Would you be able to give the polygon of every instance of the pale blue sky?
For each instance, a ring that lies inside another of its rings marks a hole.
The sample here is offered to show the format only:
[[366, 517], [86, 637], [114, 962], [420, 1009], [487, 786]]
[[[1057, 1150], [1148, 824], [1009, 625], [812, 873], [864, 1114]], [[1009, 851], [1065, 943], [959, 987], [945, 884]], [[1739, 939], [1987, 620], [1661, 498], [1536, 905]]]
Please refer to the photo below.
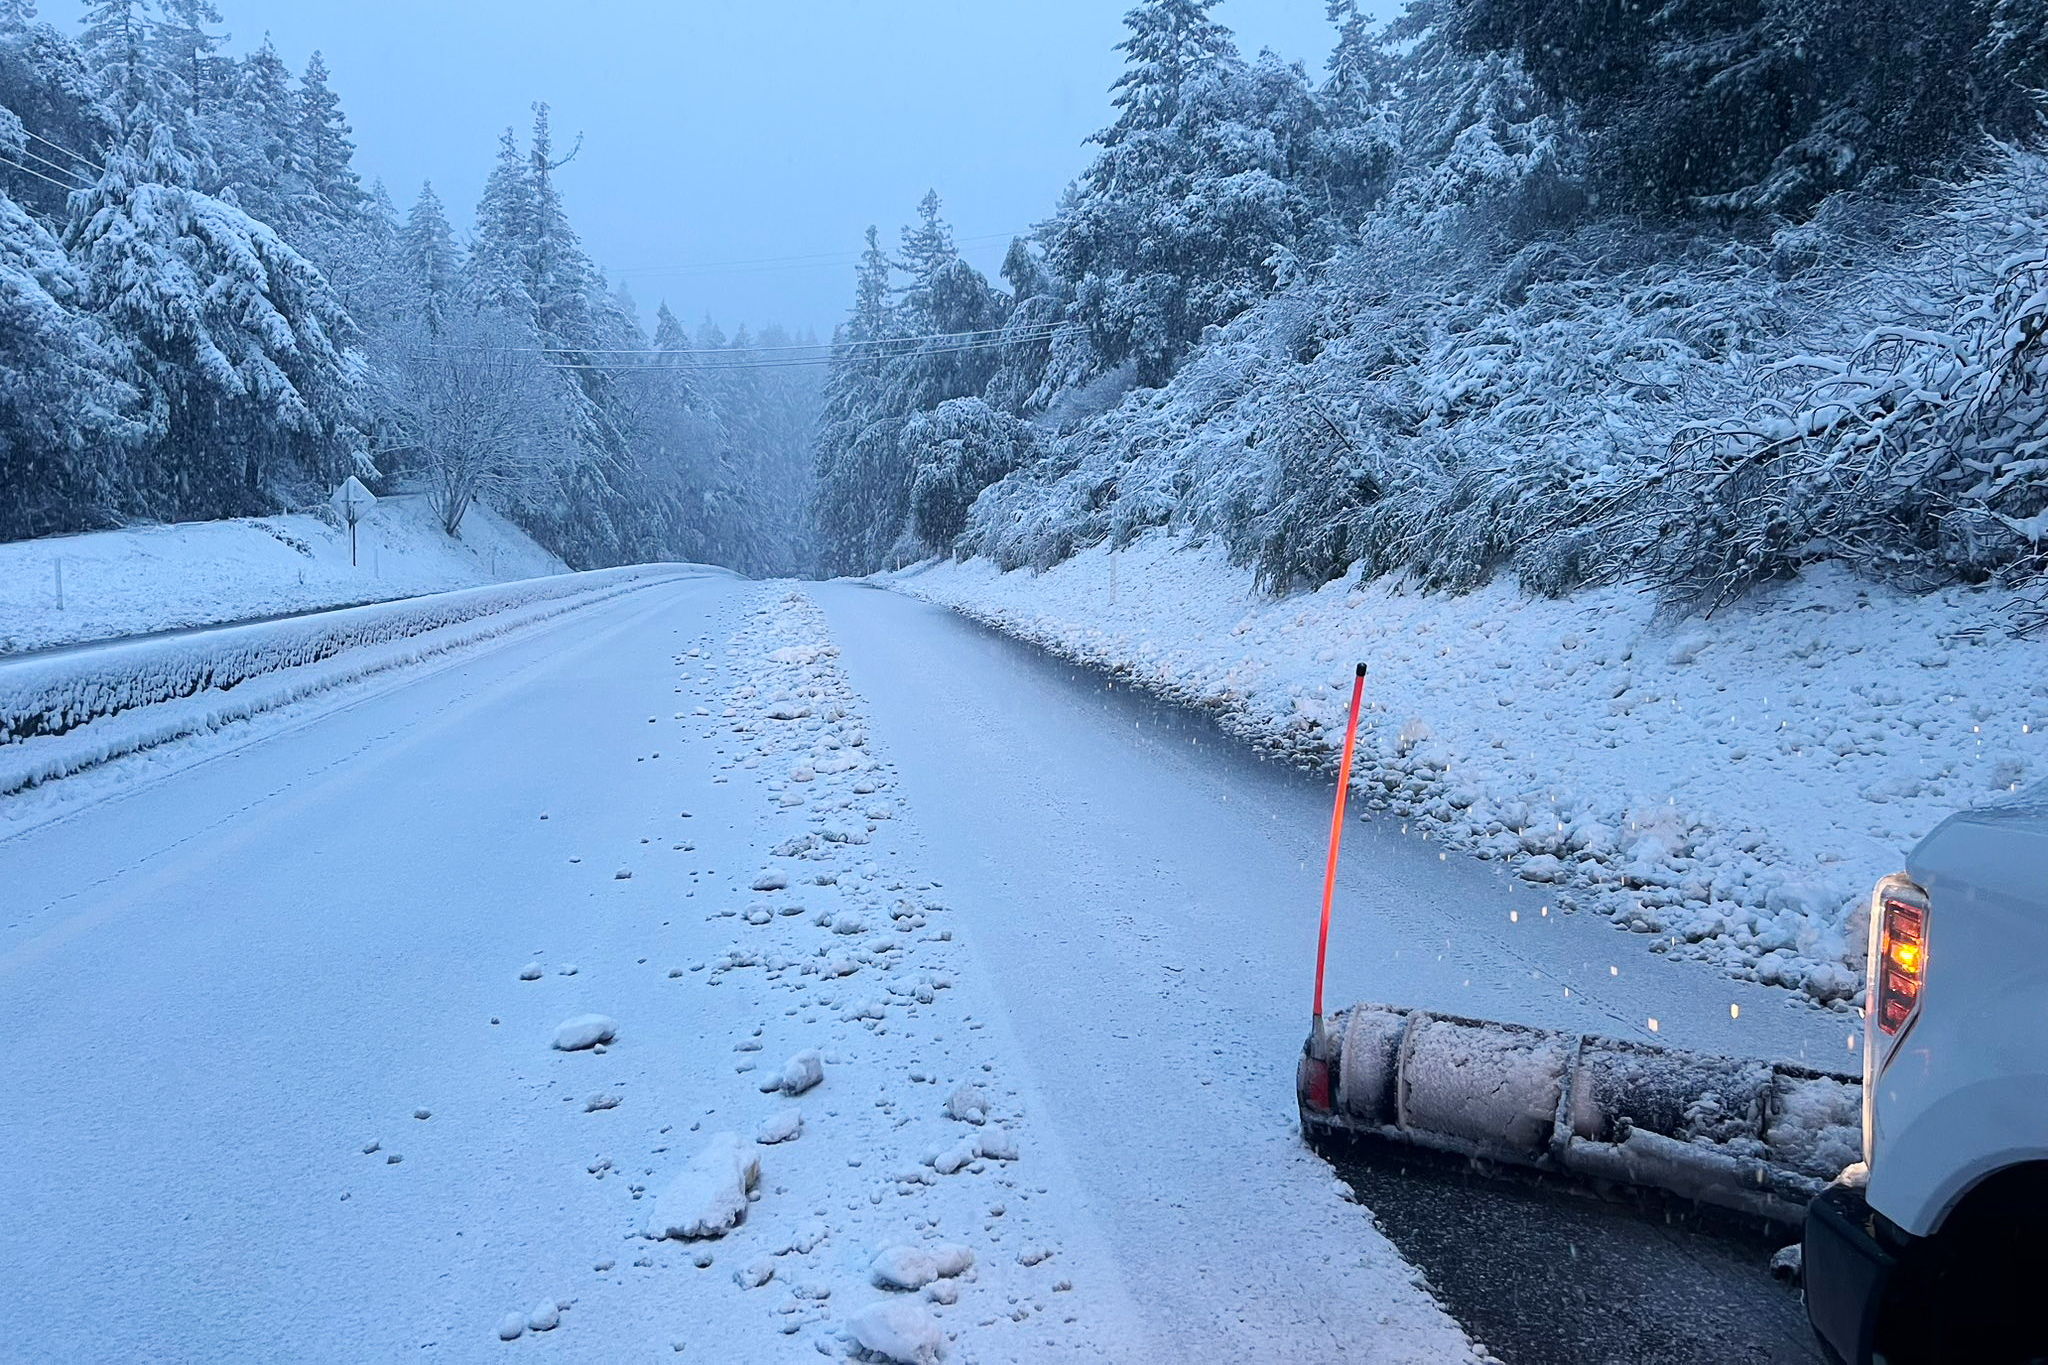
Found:
[[[879, 223], [890, 243], [928, 186], [937, 189], [967, 254], [992, 275], [1010, 234], [1044, 216], [1089, 155], [1081, 140], [1106, 122], [1127, 0], [1036, 0], [1016, 6], [964, 0], [786, 0], [772, 4], [696, 0], [217, 0], [239, 53], [269, 33], [295, 71], [315, 48], [323, 51], [356, 132], [362, 172], [383, 177], [402, 210], [429, 177], [465, 232], [503, 126], [528, 126], [532, 101], [549, 101], [562, 146], [582, 130], [585, 149], [561, 177], [576, 224], [594, 258], [633, 287], [647, 315], [664, 296], [692, 324], [708, 311], [725, 323], [775, 321], [827, 331], [851, 300], [851, 260], [866, 224]], [[1332, 39], [1322, 0], [1226, 0], [1216, 11], [1248, 54], [1266, 46], [1320, 73]], [[832, 262], [730, 267], [721, 263], [836, 253]]]

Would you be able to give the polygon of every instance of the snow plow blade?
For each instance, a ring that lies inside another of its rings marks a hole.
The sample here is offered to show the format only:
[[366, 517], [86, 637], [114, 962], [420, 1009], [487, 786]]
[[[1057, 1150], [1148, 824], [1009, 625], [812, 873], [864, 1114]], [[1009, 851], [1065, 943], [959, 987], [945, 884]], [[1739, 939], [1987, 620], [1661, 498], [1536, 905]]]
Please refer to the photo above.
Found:
[[1649, 1044], [1362, 1003], [1333, 1017], [1305, 1045], [1297, 1076], [1303, 1133], [1312, 1143], [1340, 1136], [1362, 1136], [1564, 1175], [1601, 1187], [1639, 1187], [1796, 1228], [1808, 1202], [1861, 1153], [1861, 1078], [1793, 1065], [1685, 1051]]

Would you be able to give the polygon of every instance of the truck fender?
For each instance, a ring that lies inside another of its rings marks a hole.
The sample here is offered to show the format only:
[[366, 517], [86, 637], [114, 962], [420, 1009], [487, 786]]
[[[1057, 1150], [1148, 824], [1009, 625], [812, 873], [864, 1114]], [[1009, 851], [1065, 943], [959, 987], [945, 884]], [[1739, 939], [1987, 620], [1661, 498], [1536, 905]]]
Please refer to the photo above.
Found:
[[1902, 1130], [1884, 1132], [1874, 1155], [1867, 1194], [1870, 1204], [1911, 1236], [1924, 1237], [1936, 1233], [1946, 1217], [1978, 1183], [2001, 1170], [2029, 1162], [2048, 1161], [2048, 1073], [2034, 1072], [1978, 1081], [1954, 1092], [1919, 1113]]

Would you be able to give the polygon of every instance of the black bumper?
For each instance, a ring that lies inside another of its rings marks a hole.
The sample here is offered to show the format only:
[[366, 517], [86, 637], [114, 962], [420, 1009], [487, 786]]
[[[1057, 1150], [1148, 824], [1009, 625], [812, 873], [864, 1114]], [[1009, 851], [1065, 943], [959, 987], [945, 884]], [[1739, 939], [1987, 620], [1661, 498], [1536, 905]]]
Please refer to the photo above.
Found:
[[1826, 1190], [1809, 1205], [1804, 1229], [1802, 1271], [1806, 1308], [1812, 1328], [1833, 1356], [1846, 1365], [1870, 1365], [1879, 1313], [1898, 1268], [1898, 1259], [1879, 1242], [1877, 1216], [1857, 1190], [1836, 1186]]

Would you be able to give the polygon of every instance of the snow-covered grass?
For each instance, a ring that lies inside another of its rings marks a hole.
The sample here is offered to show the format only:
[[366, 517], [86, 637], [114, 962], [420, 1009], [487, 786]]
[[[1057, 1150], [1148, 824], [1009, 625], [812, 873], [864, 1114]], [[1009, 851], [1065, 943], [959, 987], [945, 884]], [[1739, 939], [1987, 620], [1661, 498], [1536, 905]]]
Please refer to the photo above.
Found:
[[1355, 660], [1370, 666], [1354, 784], [1371, 808], [1388, 810], [1485, 858], [1511, 860], [1522, 879], [1557, 884], [1560, 901], [1600, 911], [1672, 955], [1709, 959], [1734, 975], [1802, 990], [1814, 1000], [1845, 1007], [1859, 997], [1867, 888], [1948, 812], [1993, 798], [2038, 774], [2048, 720], [2048, 646], [1977, 629], [2004, 599], [1966, 590], [1908, 596], [1826, 569], [1760, 593], [1708, 619], [1660, 617], [1651, 596], [1628, 588], [1599, 588], [1563, 600], [1530, 599], [1503, 581], [1462, 596], [1403, 593], [1387, 579], [1359, 587], [1357, 571], [1314, 593], [1268, 598], [1214, 545], [1194, 547], [1156, 533], [1115, 554], [1099, 544], [1042, 573], [1001, 571], [987, 560], [930, 563], [890, 577], [891, 585], [1189, 703], [1211, 708], [1246, 739], [1323, 763], [1340, 742]]
[[411, 664], [662, 579], [711, 571], [691, 566], [639, 566], [473, 589], [194, 634], [46, 655], [0, 665], [0, 795], [12, 793], [193, 734], [210, 731], [371, 675]]
[[0, 655], [79, 642], [424, 594], [567, 572], [567, 566], [489, 508], [475, 506], [465, 518], [459, 540], [443, 533], [424, 497], [402, 496], [380, 501], [357, 530], [359, 564], [351, 565], [348, 531], [312, 514], [157, 526], [0, 544]]

